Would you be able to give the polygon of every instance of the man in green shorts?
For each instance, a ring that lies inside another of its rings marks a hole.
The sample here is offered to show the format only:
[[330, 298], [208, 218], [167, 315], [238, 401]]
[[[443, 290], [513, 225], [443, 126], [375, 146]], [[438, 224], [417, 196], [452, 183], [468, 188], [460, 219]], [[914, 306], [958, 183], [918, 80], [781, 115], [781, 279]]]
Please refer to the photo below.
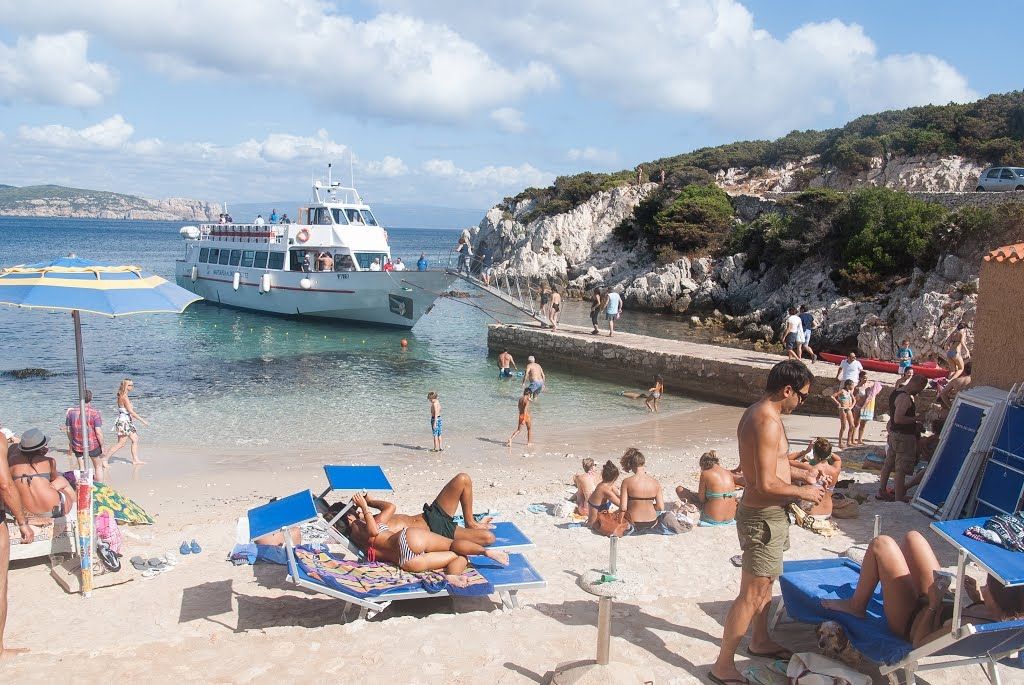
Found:
[[[740, 463], [746, 486], [736, 517], [737, 533], [742, 551], [742, 573], [739, 593], [726, 618], [720, 653], [708, 677], [720, 685], [741, 685], [748, 683], [735, 666], [735, 652], [753, 619], [755, 628], [746, 653], [760, 657], [789, 659], [793, 653], [770, 640], [767, 623], [773, 583], [782, 572], [783, 554], [789, 546], [789, 521], [785, 507], [792, 502], [803, 499], [818, 504], [823, 497], [824, 489], [814, 485], [797, 486], [792, 484], [795, 475], [789, 462], [801, 453], [791, 452], [781, 417], [796, 410], [806, 399], [813, 375], [801, 361], [790, 359], [776, 364], [769, 373], [764, 396], [745, 411], [738, 425]], [[810, 471], [799, 471], [799, 477], [809, 482], [818, 482], [820, 473], [815, 466]]]

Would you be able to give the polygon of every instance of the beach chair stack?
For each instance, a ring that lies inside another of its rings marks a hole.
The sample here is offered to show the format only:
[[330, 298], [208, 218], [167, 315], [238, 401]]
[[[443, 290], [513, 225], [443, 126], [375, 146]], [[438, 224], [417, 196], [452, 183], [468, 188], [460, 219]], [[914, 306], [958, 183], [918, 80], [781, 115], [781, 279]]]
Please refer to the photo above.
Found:
[[[865, 658], [878, 665], [880, 673], [895, 684], [901, 671], [904, 676], [902, 682], [914, 685], [916, 672], [975, 664], [980, 664], [992, 685], [1001, 685], [999, 662], [1024, 649], [1024, 620], [1013, 620], [975, 625], [961, 622], [962, 590], [967, 560], [973, 561], [1009, 587], [1024, 585], [1024, 554], [1009, 551], [995, 545], [970, 539], [963, 534], [971, 525], [983, 525], [987, 517], [931, 523], [931, 528], [958, 550], [958, 560], [954, 616], [950, 631], [916, 648], [910, 643], [890, 630], [883, 612], [881, 589], [877, 588], [863, 618], [825, 609], [820, 602], [825, 599], [845, 599], [851, 597], [858, 581], [860, 566], [849, 559], [839, 558], [787, 562], [780, 580], [782, 599], [772, 621], [772, 627], [784, 613], [798, 622], [815, 623], [831, 620], [843, 626], [851, 643]], [[969, 678], [964, 682], [980, 682]]]
[[[329, 486], [321, 495], [314, 497], [310, 490], [305, 490], [249, 510], [248, 519], [250, 539], [277, 532], [284, 532], [288, 563], [287, 580], [299, 587], [329, 596], [346, 603], [346, 619], [349, 609], [356, 609], [361, 620], [385, 611], [393, 602], [432, 597], [453, 597], [459, 594], [448, 588], [427, 588], [421, 585], [413, 584], [364, 592], [307, 570], [309, 565], [300, 562], [309, 559], [309, 551], [296, 547], [287, 531], [293, 527], [322, 520], [332, 540], [346, 548], [356, 561], [365, 564], [368, 572], [372, 565], [365, 561], [365, 554], [353, 542], [338, 531], [333, 524], [352, 507], [350, 501], [339, 513], [327, 520], [324, 515], [327, 509], [326, 497], [332, 493], [393, 492], [392, 486], [380, 466], [341, 466], [329, 465], [324, 467]], [[471, 568], [482, 577], [498, 596], [504, 609], [519, 608], [518, 595], [519, 590], [544, 588], [547, 583], [522, 553], [535, 545], [511, 521], [494, 523], [495, 543], [490, 547], [509, 552], [510, 562], [505, 567], [484, 556], [470, 558]], [[353, 562], [336, 557], [325, 562], [353, 569]], [[321, 552], [318, 556], [323, 559], [326, 553]], [[394, 574], [403, 574], [395, 568]]]

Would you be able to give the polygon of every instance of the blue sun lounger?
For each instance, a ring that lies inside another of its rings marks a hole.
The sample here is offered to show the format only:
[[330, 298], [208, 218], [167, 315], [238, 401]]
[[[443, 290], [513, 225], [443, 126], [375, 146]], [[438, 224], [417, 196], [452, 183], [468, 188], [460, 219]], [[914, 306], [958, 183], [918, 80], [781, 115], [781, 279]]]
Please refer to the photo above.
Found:
[[[333, 491], [350, 493], [363, 492], [393, 492], [393, 487], [380, 466], [372, 465], [325, 465], [324, 469], [329, 485], [317, 498], [323, 515], [326, 510], [324, 498]], [[519, 552], [532, 549], [536, 546], [513, 522], [507, 521], [491, 522], [493, 533], [496, 539], [490, 548], [510, 552]], [[328, 520], [331, 535], [360, 558], [364, 558], [365, 553], [347, 538], [335, 529], [333, 524], [354, 506], [350, 501], [335, 515]]]
[[993, 685], [1001, 685], [997, 662], [1024, 649], [1024, 620], [1012, 620], [979, 625], [961, 624], [960, 616], [962, 580], [967, 559], [972, 559], [1008, 586], [1024, 584], [1024, 554], [1016, 554], [990, 544], [971, 540], [962, 535], [968, 526], [983, 523], [986, 518], [969, 520], [938, 522], [930, 524], [934, 530], [957, 547], [959, 551], [957, 592], [954, 601], [955, 614], [950, 632], [916, 648], [910, 643], [890, 630], [883, 613], [881, 590], [877, 589], [869, 604], [864, 618], [824, 609], [821, 605], [822, 599], [846, 599], [853, 595], [859, 576], [860, 566], [849, 559], [841, 558], [788, 562], [780, 579], [782, 602], [773, 621], [773, 625], [783, 611], [796, 621], [814, 623], [832, 620], [843, 626], [851, 643], [865, 657], [878, 665], [881, 675], [887, 675], [893, 684], [901, 669], [908, 685], [916, 683], [915, 672], [980, 663]]
[[[359, 609], [359, 618], [382, 612], [395, 601], [452, 595], [447, 591], [429, 592], [421, 588], [400, 588], [383, 592], [372, 597], [360, 596], [325, 584], [305, 573], [296, 560], [295, 548], [290, 535], [284, 535], [288, 556], [288, 580], [300, 587], [339, 599]], [[547, 583], [522, 554], [510, 554], [509, 566], [502, 566], [486, 557], [470, 557], [471, 564], [491, 585], [499, 596], [504, 609], [519, 608], [517, 593], [521, 590], [543, 588]], [[320, 518], [311, 492], [306, 490], [250, 510], [247, 514], [251, 538], [280, 531]]]

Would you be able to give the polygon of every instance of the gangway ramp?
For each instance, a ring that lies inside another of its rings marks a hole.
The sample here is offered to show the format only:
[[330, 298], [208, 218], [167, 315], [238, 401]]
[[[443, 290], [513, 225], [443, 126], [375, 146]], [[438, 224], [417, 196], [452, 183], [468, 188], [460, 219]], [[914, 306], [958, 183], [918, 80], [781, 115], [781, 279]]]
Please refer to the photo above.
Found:
[[518, 276], [509, 276], [506, 272], [491, 279], [489, 284], [464, 270], [448, 267], [445, 272], [459, 278], [476, 289], [488, 294], [510, 306], [544, 326], [550, 326], [551, 322], [546, 314], [534, 302], [528, 281], [523, 285]]

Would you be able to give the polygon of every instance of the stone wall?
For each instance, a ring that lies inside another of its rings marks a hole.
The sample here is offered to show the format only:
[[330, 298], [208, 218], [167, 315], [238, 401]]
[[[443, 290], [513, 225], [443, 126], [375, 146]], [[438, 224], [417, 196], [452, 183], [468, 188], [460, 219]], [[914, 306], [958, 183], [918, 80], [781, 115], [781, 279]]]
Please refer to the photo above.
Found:
[[[718, 402], [746, 406], [761, 398], [772, 365], [783, 358], [743, 350], [624, 334], [621, 339], [582, 335], [567, 335], [549, 330], [511, 325], [489, 325], [488, 345], [492, 353], [507, 349], [516, 357], [535, 355], [541, 364], [627, 384], [631, 387], [649, 387], [655, 373], [664, 376], [667, 391]], [[835, 389], [836, 366], [819, 363], [811, 366], [816, 377], [810, 395], [800, 412], [834, 416], [837, 410], [829, 396]], [[885, 388], [877, 399], [878, 414], [884, 413], [892, 383], [885, 379]]]
[[1024, 318], [1019, 316], [1021, 302], [1024, 302], [1024, 262], [992, 259], [983, 262], [980, 279], [974, 333], [975, 342], [972, 357], [972, 380], [975, 386], [986, 385], [1008, 390], [1016, 383], [1024, 382]]

